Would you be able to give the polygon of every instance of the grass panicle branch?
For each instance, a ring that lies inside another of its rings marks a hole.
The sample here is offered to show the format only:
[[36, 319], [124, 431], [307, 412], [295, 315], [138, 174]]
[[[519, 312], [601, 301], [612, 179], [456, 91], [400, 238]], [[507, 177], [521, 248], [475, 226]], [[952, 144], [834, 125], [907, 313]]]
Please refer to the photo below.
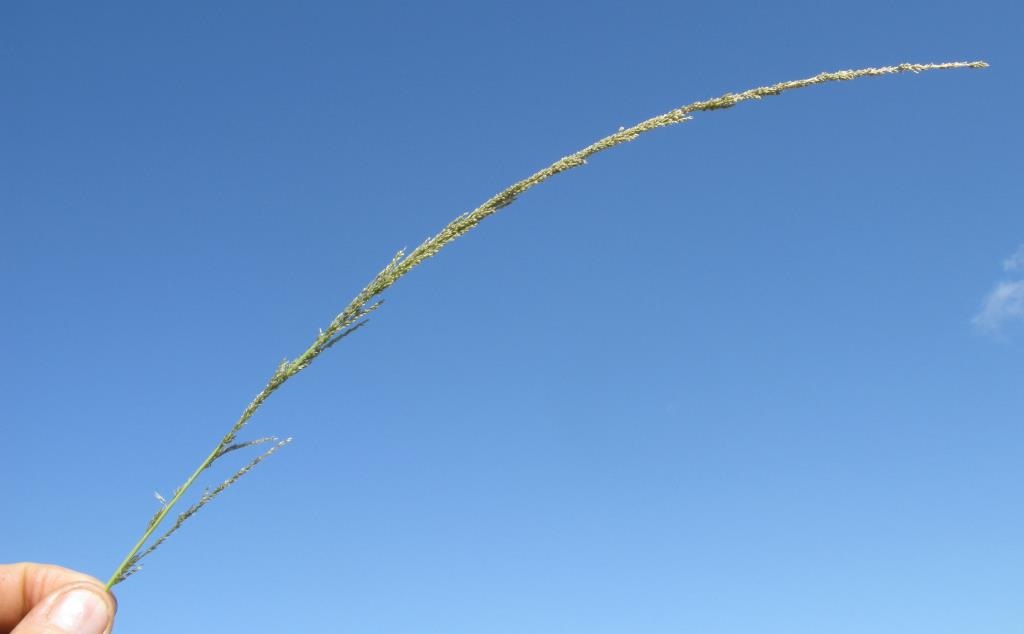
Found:
[[470, 231], [486, 218], [512, 203], [523, 193], [556, 175], [586, 164], [589, 157], [635, 139], [647, 132], [691, 119], [693, 113], [730, 108], [744, 101], [779, 95], [787, 91], [830, 82], [847, 81], [864, 77], [939, 70], [989, 67], [984, 61], [929, 64], [911, 64], [820, 73], [812, 77], [755, 88], [738, 93], [732, 93], [680, 107], [609, 135], [555, 162], [549, 166], [509, 186], [473, 210], [458, 216], [436, 234], [428, 238], [410, 252], [400, 251], [387, 264], [318, 335], [307, 349], [293, 360], [284, 360], [218, 444], [168, 500], [159, 497], [161, 508], [150, 520], [145, 531], [107, 582], [108, 589], [137, 571], [141, 559], [155, 550], [191, 516], [267, 457], [289, 442], [290, 438], [276, 443], [271, 449], [252, 460], [215, 488], [204, 493], [196, 503], [178, 515], [173, 526], [146, 548], [152, 535], [202, 472], [227, 453], [277, 439], [266, 438], [238, 443], [237, 436], [266, 399], [291, 378], [310, 365], [321, 353], [366, 324], [368, 315], [381, 305], [380, 295], [415, 267], [435, 255], [446, 245]]
[[175, 523], [149, 546], [145, 549], [133, 555], [128, 565], [120, 577], [120, 581], [125, 579], [141, 569], [141, 560], [159, 547], [190, 518], [200, 509], [234, 483], [258, 464], [284, 446], [291, 442], [291, 438], [280, 440], [276, 438], [267, 437], [235, 445], [225, 449], [221, 454], [237, 449], [267, 442], [276, 442], [270, 449], [252, 459], [229, 478], [217, 485], [214, 489], [204, 491], [199, 500], [177, 516]]
[[[275, 437], [264, 437], [258, 439], [242, 442], [219, 448], [219, 453], [208, 463], [207, 468], [218, 458], [229, 452], [269, 442], [275, 443], [270, 449], [252, 459], [230, 477], [222, 482], [213, 489], [205, 491], [197, 502], [178, 515], [174, 524], [164, 533], [143, 550], [136, 548], [125, 560], [119, 568], [118, 578], [111, 577], [107, 584], [108, 589], [117, 583], [126, 579], [141, 569], [141, 560], [155, 550], [188, 519], [209, 502], [247, 473], [258, 464], [284, 446], [291, 442], [292, 438], [281, 440]], [[159, 526], [177, 500], [183, 495], [197, 475], [198, 471], [183, 485], [177, 488], [169, 501], [158, 493], [154, 493], [162, 508], [150, 518], [144, 538], [140, 543], [144, 544]]]

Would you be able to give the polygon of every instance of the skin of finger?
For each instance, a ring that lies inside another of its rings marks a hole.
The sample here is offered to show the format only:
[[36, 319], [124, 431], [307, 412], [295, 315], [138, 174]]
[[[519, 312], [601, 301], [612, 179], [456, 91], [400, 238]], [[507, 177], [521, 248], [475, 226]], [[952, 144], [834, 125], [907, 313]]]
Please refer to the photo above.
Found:
[[[55, 624], [51, 620], [53, 611], [57, 603], [61, 601], [69, 594], [82, 589], [87, 589], [96, 597], [107, 603], [106, 608], [99, 614], [93, 613], [93, 617], [87, 617], [92, 623], [88, 631], [92, 632], [95, 625], [104, 624], [103, 634], [111, 634], [113, 623], [113, 614], [114, 604], [105, 588], [92, 582], [77, 582], [60, 587], [34, 606], [20, 623], [9, 634], [66, 634], [78, 632], [78, 629], [68, 630]], [[93, 621], [97, 617], [101, 617], [100, 623]]]
[[0, 632], [9, 632], [31, 611], [33, 607], [58, 590], [73, 585], [84, 585], [92, 587], [107, 600], [112, 615], [116, 609], [116, 602], [112, 594], [106, 591], [102, 583], [89, 575], [55, 565], [27, 563], [0, 565]]

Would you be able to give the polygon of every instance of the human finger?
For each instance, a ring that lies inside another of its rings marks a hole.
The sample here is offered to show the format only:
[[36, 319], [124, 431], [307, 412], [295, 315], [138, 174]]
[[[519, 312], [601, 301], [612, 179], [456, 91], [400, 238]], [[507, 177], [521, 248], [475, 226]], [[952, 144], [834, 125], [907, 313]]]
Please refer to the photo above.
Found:
[[28, 563], [0, 565], [0, 631], [15, 634], [36, 634], [64, 632], [79, 634], [99, 634], [110, 631], [116, 603], [113, 597], [98, 580], [88, 575], [59, 566]]

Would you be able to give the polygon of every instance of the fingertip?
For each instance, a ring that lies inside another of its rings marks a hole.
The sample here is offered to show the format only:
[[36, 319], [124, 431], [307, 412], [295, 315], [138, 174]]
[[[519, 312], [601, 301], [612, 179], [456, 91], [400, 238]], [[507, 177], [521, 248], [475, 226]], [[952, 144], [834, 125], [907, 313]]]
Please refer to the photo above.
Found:
[[49, 626], [56, 628], [60, 631], [77, 634], [106, 634], [111, 631], [114, 613], [116, 606], [111, 596], [103, 587], [90, 583], [79, 583], [57, 591], [44, 615], [44, 622]]
[[116, 608], [116, 599], [101, 584], [91, 581], [85, 580], [68, 584], [55, 590], [36, 605], [14, 629], [10, 634], [111, 634]]

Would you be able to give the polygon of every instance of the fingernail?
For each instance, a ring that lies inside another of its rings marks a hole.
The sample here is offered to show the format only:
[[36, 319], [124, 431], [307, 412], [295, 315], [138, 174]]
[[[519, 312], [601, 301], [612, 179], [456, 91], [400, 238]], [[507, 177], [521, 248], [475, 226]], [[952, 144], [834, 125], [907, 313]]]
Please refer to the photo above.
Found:
[[108, 626], [110, 618], [108, 603], [97, 592], [82, 588], [77, 588], [66, 593], [60, 597], [50, 611], [47, 618], [48, 624], [67, 632], [77, 634], [103, 634]]

